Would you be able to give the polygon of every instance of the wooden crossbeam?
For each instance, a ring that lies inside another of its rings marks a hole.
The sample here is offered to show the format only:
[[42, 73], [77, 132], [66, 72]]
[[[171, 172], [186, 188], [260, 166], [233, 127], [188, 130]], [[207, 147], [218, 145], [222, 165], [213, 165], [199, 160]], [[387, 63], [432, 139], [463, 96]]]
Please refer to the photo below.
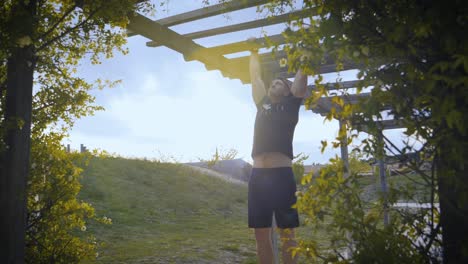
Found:
[[[405, 127], [402, 121], [403, 120], [399, 120], [391, 119], [392, 120], [388, 120], [374, 121], [379, 130], [386, 130], [403, 128]], [[354, 129], [368, 133], [370, 133], [369, 128], [367, 125], [363, 124], [351, 124]]]
[[157, 20], [155, 21], [160, 24], [168, 27], [184, 23], [217, 15], [238, 10], [247, 8], [263, 4], [268, 2], [268, 0], [237, 0], [228, 2], [217, 4], [198, 9], [188, 12], [180, 14]]
[[[285, 22], [314, 15], [316, 13], [314, 9], [307, 9], [303, 10], [294, 11], [289, 13], [262, 19], [246, 22], [228, 26], [221, 27], [185, 34], [182, 36], [192, 39], [197, 39], [217, 35], [235, 32], [243, 30], [256, 28], [264, 26], [268, 26]], [[161, 45], [161, 43], [151, 41], [146, 43], [147, 46], [152, 47], [157, 47]]]
[[[323, 74], [337, 72], [337, 67], [335, 63], [331, 62], [327, 62], [319, 67], [319, 69], [315, 72], [318, 74]], [[287, 67], [281, 69], [278, 65], [277, 67], [273, 67], [272, 66], [271, 71], [276, 72], [276, 77], [287, 78], [292, 78], [295, 76], [295, 72], [289, 72], [287, 71]], [[344, 63], [343, 66], [342, 71], [356, 69], [359, 67], [355, 63], [349, 62], [348, 63]]]
[[[310, 110], [314, 111], [313, 112], [324, 116], [331, 112], [332, 108], [335, 108], [335, 111], [340, 111], [341, 107], [333, 102], [332, 99], [334, 97], [321, 97], [312, 105]], [[350, 94], [343, 96], [337, 96], [344, 100], [345, 104], [349, 104], [354, 105], [362, 102], [362, 99], [369, 97], [372, 93], [362, 93], [358, 94]], [[393, 121], [386, 120], [379, 123], [381, 129], [394, 129], [402, 127], [402, 122], [398, 121], [393, 122]], [[358, 130], [367, 132], [368, 130], [367, 126], [358, 124], [352, 124], [353, 128]], [[381, 111], [387, 110], [391, 110], [393, 108], [389, 105], [381, 107]], [[310, 86], [308, 86], [309, 90], [308, 91], [309, 96], [312, 91]]]
[[[345, 89], [350, 88], [355, 88], [359, 82], [359, 80], [352, 80], [354, 81], [349, 81], [330, 83], [326, 83], [324, 84], [325, 88], [326, 89], [330, 91], [333, 90]], [[306, 97], [309, 97], [316, 88], [316, 85], [312, 84], [314, 85], [309, 85], [307, 86], [307, 90]], [[325, 107], [325, 105], [330, 106], [329, 102], [327, 101], [326, 103], [324, 102], [321, 103], [321, 107], [325, 110], [329, 109]], [[363, 93], [367, 96], [369, 94], [367, 93]], [[352, 101], [356, 103], [356, 100]]]
[[[236, 0], [228, 2], [217, 4], [205, 7], [187, 12], [164, 18], [154, 21], [164, 26], [169, 27], [205, 18], [225, 13], [239, 10], [263, 4], [268, 2], [268, 0]], [[127, 35], [131, 36], [138, 35], [131, 30], [127, 30]]]
[[[281, 67], [279, 62], [282, 58], [286, 58], [287, 56], [286, 52], [281, 50], [274, 53], [263, 53], [259, 55], [261, 66], [263, 70], [268, 72], [273, 73], [273, 77], [292, 78], [295, 76], [295, 72], [288, 72], [288, 67]], [[248, 64], [251, 56], [243, 56], [241, 57], [233, 58], [228, 61], [232, 63], [232, 67], [238, 69], [239, 73], [245, 76], [249, 74], [248, 69]], [[317, 73], [318, 74], [323, 74], [327, 73], [336, 72], [336, 65], [331, 59], [327, 59], [323, 65], [321, 65]], [[350, 62], [343, 64], [343, 70], [347, 70], [354, 69], [358, 68], [357, 64]]]
[[[250, 75], [248, 69], [250, 56], [246, 56], [230, 59], [225, 58], [222, 54], [247, 49], [248, 42], [239, 42], [210, 48], [206, 48], [196, 43], [186, 35], [181, 35], [167, 27], [138, 14], [132, 18], [128, 28], [136, 33], [146, 37], [151, 40], [181, 53], [186, 61], [197, 60], [205, 64], [206, 70], [220, 70], [223, 76], [234, 79], [238, 79], [244, 83], [250, 83]], [[289, 78], [294, 77], [295, 73], [289, 73], [287, 67], [280, 67], [279, 63], [280, 59], [286, 57], [285, 51], [276, 51], [272, 57], [272, 53], [261, 54], [260, 56], [262, 67], [264, 71], [272, 74], [272, 77], [284, 77]], [[269, 23], [290, 20], [292, 16], [298, 17], [311, 15], [312, 10], [302, 10], [266, 19], [263, 19], [261, 23]], [[336, 65], [331, 61], [327, 61], [320, 69], [319, 73], [336, 72]], [[276, 35], [270, 36], [269, 40], [277, 44], [285, 41], [285, 38], [280, 34]], [[267, 38], [257, 39], [255, 44], [262, 45], [267, 45]], [[356, 68], [354, 64], [344, 64], [344, 70]], [[260, 21], [252, 21], [246, 23], [256, 23]], [[233, 26], [239, 27], [238, 25]]]
[[[329, 113], [333, 107], [339, 109], [339, 106], [332, 102], [332, 97], [322, 97], [317, 100], [317, 102], [312, 106], [311, 110], [316, 113], [323, 115], [325, 115]], [[359, 94], [351, 94], [344, 96], [338, 96], [343, 99], [346, 104], [355, 104], [359, 103], [362, 99], [370, 96], [370, 93], [361, 93]]]
[[[336, 83], [325, 83], [324, 85], [327, 90], [332, 90], [343, 89], [354, 88], [358, 86], [359, 80], [355, 80], [353, 81], [347, 81]], [[314, 85], [308, 85], [308, 89], [311, 90], [317, 89], [316, 88], [316, 86]]]
[[270, 43], [277, 45], [285, 44], [286, 38], [281, 34], [275, 34], [277, 35], [268, 36], [263, 38], [259, 38], [252, 42], [243, 41], [226, 44], [207, 48], [209, 52], [217, 54], [228, 54], [246, 51], [256, 48], [257, 49], [270, 46], [267, 44]]
[[[286, 53], [283, 51], [279, 51], [274, 54], [272, 53], [267, 53], [259, 54], [259, 57], [262, 69], [263, 72], [274, 75], [277, 68], [279, 68], [279, 59], [285, 57]], [[250, 78], [249, 67], [250, 55], [241, 57], [229, 59], [229, 63], [233, 68], [237, 69], [237, 73], [245, 79], [249, 79], [248, 83], [250, 83]]]
[[190, 57], [203, 63], [208, 70], [213, 70], [215, 69], [220, 70], [224, 77], [239, 79], [246, 84], [251, 79], [239, 74], [236, 68], [232, 67], [232, 64], [225, 57], [207, 52], [205, 47], [197, 44], [192, 40], [184, 37], [177, 33], [155, 22], [148, 18], [138, 14], [132, 16], [128, 28], [134, 32], [145, 37], [159, 42], [171, 49], [172, 49], [184, 55], [184, 58]]
[[395, 129], [403, 128], [405, 127], [402, 122], [401, 120], [397, 120], [393, 119], [394, 120], [387, 120], [377, 121], [378, 125], [376, 125], [382, 129], [382, 130]]

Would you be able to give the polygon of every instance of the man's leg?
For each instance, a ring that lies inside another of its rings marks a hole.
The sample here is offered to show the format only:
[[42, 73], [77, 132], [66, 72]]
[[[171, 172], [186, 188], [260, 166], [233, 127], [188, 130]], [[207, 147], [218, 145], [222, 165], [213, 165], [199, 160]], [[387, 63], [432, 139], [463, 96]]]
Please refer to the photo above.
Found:
[[293, 228], [284, 229], [278, 228], [280, 235], [282, 243], [282, 255], [283, 263], [286, 264], [295, 264], [297, 261], [297, 257], [293, 258], [291, 248], [296, 247], [297, 245], [295, 238], [295, 233]]
[[271, 239], [271, 228], [255, 228], [255, 233], [257, 249], [257, 256], [260, 264], [272, 264], [273, 262], [273, 255]]

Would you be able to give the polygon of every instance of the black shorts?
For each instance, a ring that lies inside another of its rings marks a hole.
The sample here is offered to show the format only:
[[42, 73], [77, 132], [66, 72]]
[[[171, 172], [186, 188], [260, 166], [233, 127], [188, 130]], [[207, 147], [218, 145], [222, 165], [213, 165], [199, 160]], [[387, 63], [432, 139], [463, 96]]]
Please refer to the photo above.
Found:
[[280, 228], [294, 228], [299, 226], [299, 219], [297, 210], [291, 207], [296, 203], [296, 184], [293, 172], [291, 167], [280, 167], [278, 168], [253, 168], [249, 182], [248, 199], [248, 224], [250, 228], [266, 228], [272, 226], [272, 218], [274, 213], [277, 226]]

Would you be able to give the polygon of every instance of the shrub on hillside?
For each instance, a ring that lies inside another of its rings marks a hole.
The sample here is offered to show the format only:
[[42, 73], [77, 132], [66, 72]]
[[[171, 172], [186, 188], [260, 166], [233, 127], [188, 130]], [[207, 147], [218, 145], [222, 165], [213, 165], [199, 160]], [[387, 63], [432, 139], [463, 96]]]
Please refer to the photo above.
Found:
[[42, 135], [37, 138], [33, 138], [31, 152], [31, 166], [30, 179], [28, 183], [28, 199], [26, 259], [28, 263], [77, 263], [83, 260], [97, 258], [97, 245], [95, 237], [87, 231], [87, 222], [93, 219], [102, 223], [111, 223], [110, 219], [97, 217], [91, 204], [78, 200], [77, 196], [81, 187], [79, 180], [82, 169], [86, 164], [89, 154], [67, 153], [60, 144], [61, 136], [57, 134], [52, 133], [47, 135]]

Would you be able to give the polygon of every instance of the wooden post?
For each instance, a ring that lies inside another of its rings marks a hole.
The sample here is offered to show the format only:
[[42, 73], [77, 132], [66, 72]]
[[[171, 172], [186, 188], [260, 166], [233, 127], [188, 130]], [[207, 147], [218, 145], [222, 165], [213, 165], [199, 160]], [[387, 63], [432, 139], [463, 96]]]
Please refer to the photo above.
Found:
[[386, 179], [386, 173], [385, 164], [384, 160], [385, 156], [383, 137], [382, 131], [379, 131], [377, 135], [378, 144], [380, 147], [378, 155], [379, 176], [380, 176], [381, 187], [383, 195], [384, 203], [384, 224], [386, 227], [389, 223], [388, 204], [388, 196], [387, 198], [388, 191]]
[[[345, 131], [345, 136], [340, 139], [341, 141], [341, 145], [340, 149], [341, 153], [341, 158], [343, 162], [343, 177], [345, 178], [349, 177], [350, 173], [349, 162], [348, 143], [347, 139], [346, 124], [342, 119], [339, 119], [339, 127], [340, 131], [343, 130]], [[351, 250], [353, 246], [353, 242], [351, 242], [348, 246], [348, 247], [344, 254], [346, 259], [347, 258], [351, 258], [352, 254]], [[346, 234], [346, 238], [351, 241], [351, 235], [348, 231]]]
[[[24, 46], [11, 47], [7, 63], [7, 82], [4, 119], [2, 126], [4, 126], [4, 149], [1, 150], [0, 163], [0, 263], [25, 263], [25, 248], [27, 205], [27, 193], [26, 186], [29, 170], [30, 146], [33, 82], [33, 77], [35, 66], [34, 44], [28, 44]], [[35, 14], [36, 1], [20, 1], [12, 5], [12, 18], [7, 28], [15, 28], [15, 37], [33, 38], [33, 26]]]
[[[341, 139], [341, 149], [340, 147], [341, 154], [341, 158], [343, 162], [344, 170], [344, 178], [346, 178], [348, 177], [350, 172], [349, 167], [349, 156], [348, 149], [347, 144], [348, 146], [347, 138], [347, 134], [344, 134], [346, 135], [342, 138]], [[342, 120], [340, 118], [339, 123], [340, 130], [342, 130], [342, 129], [346, 131], [346, 123]]]
[[279, 264], [279, 254], [278, 250], [279, 246], [278, 240], [278, 236], [276, 232], [277, 224], [276, 225], [275, 215], [273, 214], [272, 224], [271, 233], [272, 246], [273, 254], [273, 263], [275, 264]]

